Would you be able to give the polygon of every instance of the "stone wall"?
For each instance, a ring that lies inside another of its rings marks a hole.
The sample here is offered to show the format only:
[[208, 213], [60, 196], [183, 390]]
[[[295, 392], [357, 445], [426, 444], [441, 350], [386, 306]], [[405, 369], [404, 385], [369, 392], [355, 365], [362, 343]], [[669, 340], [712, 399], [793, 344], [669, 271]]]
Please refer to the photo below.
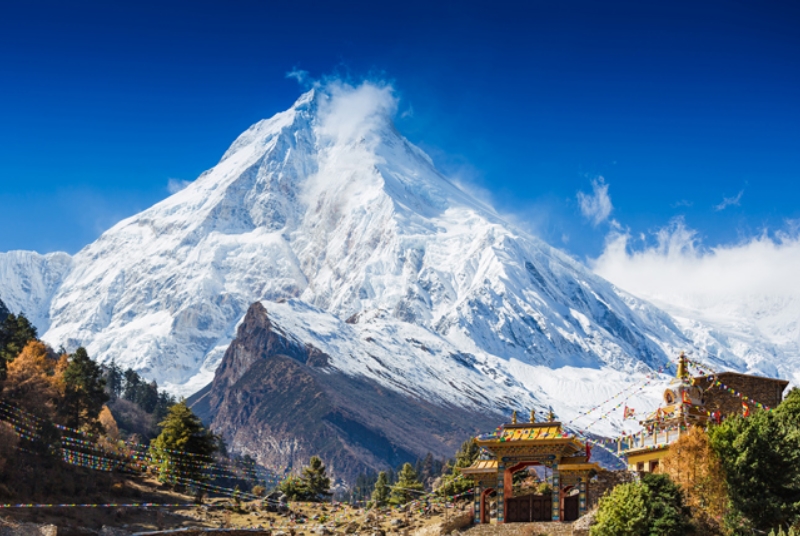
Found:
[[181, 529], [135, 533], [131, 536], [270, 536], [271, 531], [266, 529], [196, 529], [190, 528], [188, 529]]
[[601, 470], [589, 483], [587, 497], [587, 509], [590, 510], [597, 506], [600, 498], [619, 484], [633, 481], [635, 477], [634, 474], [627, 470], [613, 471]]
[[536, 522], [532, 523], [485, 524], [475, 526], [466, 532], [464, 536], [583, 536], [588, 535], [588, 532], [581, 529], [575, 530], [573, 523], [547, 522]]
[[[772, 408], [778, 405], [782, 400], [784, 388], [788, 385], [787, 381], [728, 372], [715, 374], [716, 379], [731, 388], [753, 400]], [[708, 381], [709, 377], [699, 377], [698, 385], [704, 389], [705, 408], [711, 412], [720, 411], [723, 416], [742, 414], [742, 399], [734, 394], [729, 393], [720, 387], [713, 386], [713, 382]], [[756, 409], [753, 405], [752, 410]]]
[[469, 512], [456, 515], [448, 521], [435, 525], [430, 525], [417, 530], [412, 533], [413, 536], [442, 536], [447, 535], [455, 531], [459, 531], [473, 524], [473, 515], [471, 511]]

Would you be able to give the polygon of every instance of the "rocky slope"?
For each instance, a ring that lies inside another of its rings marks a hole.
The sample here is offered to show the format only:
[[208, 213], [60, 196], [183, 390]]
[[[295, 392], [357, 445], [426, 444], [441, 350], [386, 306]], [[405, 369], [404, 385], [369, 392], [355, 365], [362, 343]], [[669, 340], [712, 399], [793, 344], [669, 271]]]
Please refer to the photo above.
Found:
[[[410, 381], [405, 389], [391, 388], [369, 376], [345, 374], [339, 369], [349, 357], [328, 355], [314, 346], [302, 344], [273, 323], [263, 304], [257, 303], [250, 308], [238, 330], [237, 337], [226, 352], [212, 384], [189, 399], [193, 409], [232, 445], [239, 451], [249, 454], [268, 467], [301, 467], [313, 455], [321, 456], [335, 476], [351, 481], [361, 472], [384, 469], [415, 460], [430, 452], [439, 458], [451, 457], [461, 441], [482, 429], [493, 428], [501, 417], [498, 413], [481, 409], [478, 404], [466, 407], [445, 403], [436, 403], [417, 395], [420, 389]], [[386, 364], [372, 356], [373, 370], [385, 378]]]

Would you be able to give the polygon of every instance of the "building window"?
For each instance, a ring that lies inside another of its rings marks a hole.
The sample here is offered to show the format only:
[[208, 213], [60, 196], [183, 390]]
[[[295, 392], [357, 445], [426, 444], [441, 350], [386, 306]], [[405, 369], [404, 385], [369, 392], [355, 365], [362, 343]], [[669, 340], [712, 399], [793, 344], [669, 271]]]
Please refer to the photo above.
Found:
[[643, 462], [639, 462], [638, 464], [637, 462], [636, 470], [639, 472], [643, 472], [644, 470], [644, 464]]
[[659, 464], [660, 463], [656, 460], [650, 462], [650, 466], [649, 471], [651, 472], [655, 472], [658, 467]]

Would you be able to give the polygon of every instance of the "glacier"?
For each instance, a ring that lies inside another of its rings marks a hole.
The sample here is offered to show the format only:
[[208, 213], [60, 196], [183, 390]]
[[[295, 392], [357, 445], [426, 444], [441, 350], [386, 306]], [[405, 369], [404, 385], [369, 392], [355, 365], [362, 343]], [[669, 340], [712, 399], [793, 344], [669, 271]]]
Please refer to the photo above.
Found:
[[[371, 376], [395, 391], [411, 387], [411, 395], [463, 405], [480, 404], [499, 410], [551, 407], [567, 422], [622, 390], [642, 384], [653, 371], [664, 371], [679, 350], [704, 349], [703, 360], [714, 368], [787, 375], [775, 355], [753, 357], [761, 346], [730, 346], [725, 334], [675, 316], [610, 284], [575, 259], [504, 220], [492, 207], [462, 190], [436, 169], [431, 159], [398, 132], [392, 122], [393, 100], [390, 88], [365, 83], [357, 87], [335, 84], [309, 91], [285, 111], [251, 126], [234, 141], [218, 163], [182, 190], [140, 213], [119, 222], [75, 255], [14, 252], [0, 254], [0, 296], [12, 311], [28, 313], [48, 343], [72, 349], [83, 345], [98, 361], [131, 367], [174, 393], [188, 395], [207, 385], [250, 304], [261, 300], [282, 330], [304, 344], [315, 345], [333, 357], [335, 367], [348, 374]], [[657, 407], [660, 390], [654, 386], [636, 394], [641, 410]], [[626, 427], [620, 416], [611, 415], [597, 426], [602, 433]], [[372, 353], [385, 365], [366, 367]]]

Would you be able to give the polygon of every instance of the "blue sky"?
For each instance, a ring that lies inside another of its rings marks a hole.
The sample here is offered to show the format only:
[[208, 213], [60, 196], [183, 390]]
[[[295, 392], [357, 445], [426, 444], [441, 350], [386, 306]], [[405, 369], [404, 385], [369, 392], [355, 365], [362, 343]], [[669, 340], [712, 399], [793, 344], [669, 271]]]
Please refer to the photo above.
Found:
[[400, 98], [398, 129], [432, 155], [441, 169], [489, 195], [500, 211], [510, 214], [551, 243], [581, 258], [598, 257], [611, 232], [623, 230], [634, 245], [642, 234], [649, 243], [678, 217], [705, 247], [735, 244], [763, 233], [796, 232], [800, 204], [800, 4], [787, 2], [436, 2], [261, 2], [45, 2], [33, 0], [5, 5], [0, 24], [0, 250], [77, 251], [114, 223], [168, 196], [169, 180], [192, 180], [215, 163], [236, 136], [254, 122], [289, 107], [303, 89], [285, 73], [299, 68], [314, 77], [374, 78], [391, 82]]

